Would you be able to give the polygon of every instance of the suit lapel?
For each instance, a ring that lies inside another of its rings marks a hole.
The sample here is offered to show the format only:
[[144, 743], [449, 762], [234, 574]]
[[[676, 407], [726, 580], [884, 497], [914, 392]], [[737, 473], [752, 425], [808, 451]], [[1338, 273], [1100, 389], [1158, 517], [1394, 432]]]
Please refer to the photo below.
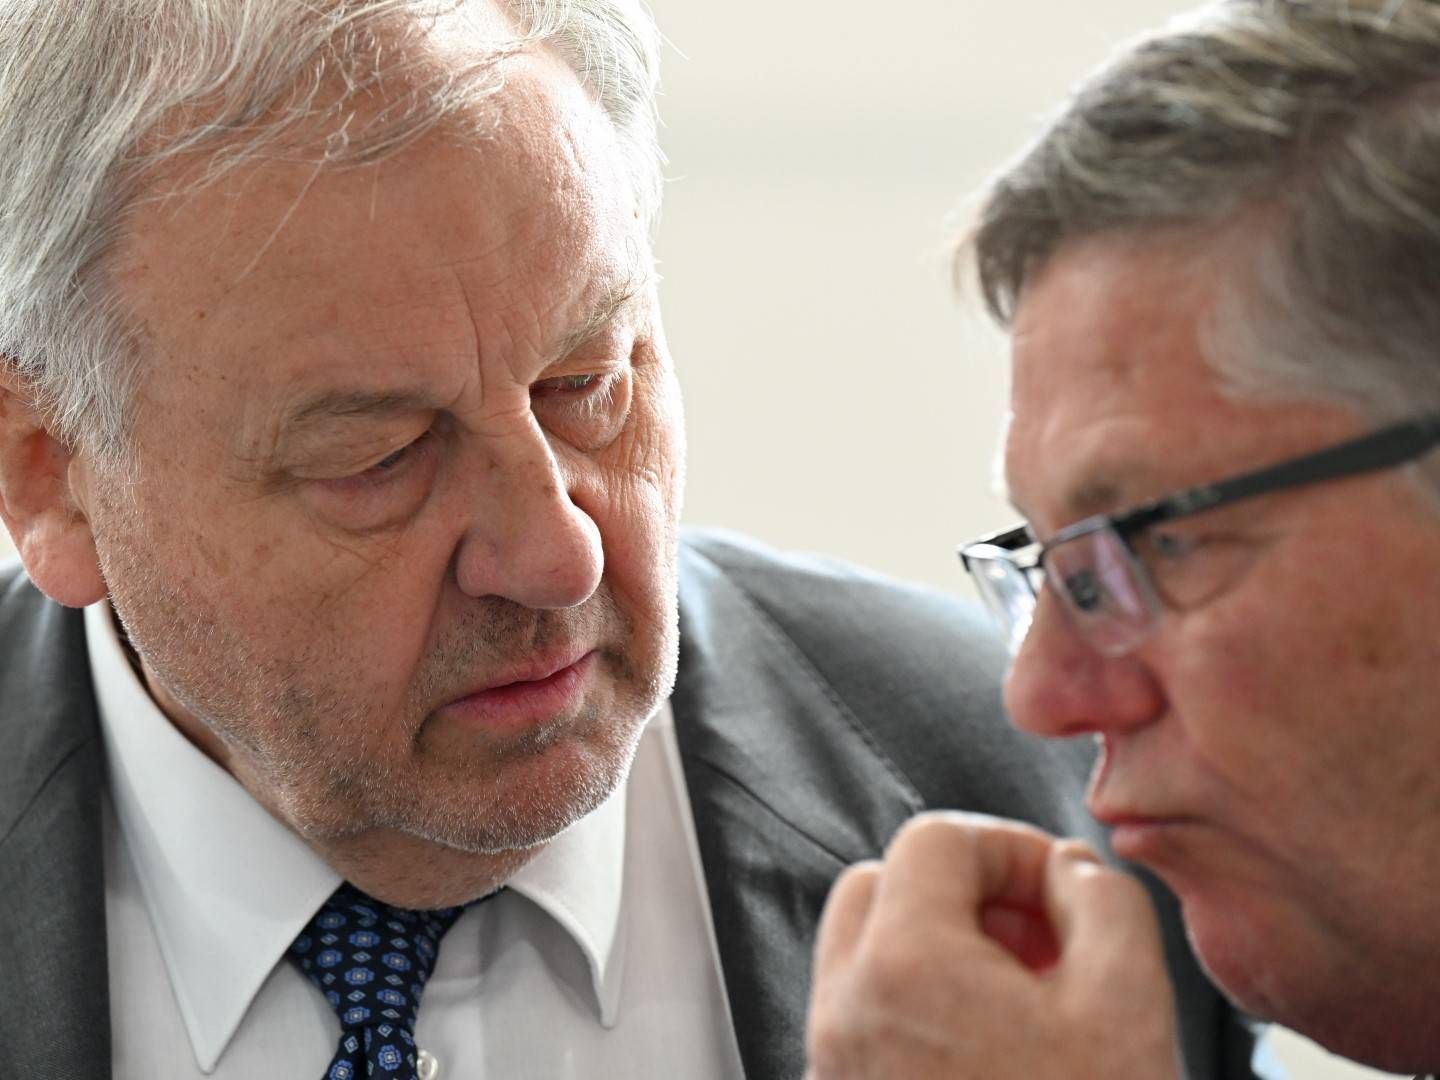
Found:
[[110, 1044], [101, 817], [103, 758], [80, 613], [65, 610], [43, 599], [23, 577], [0, 576], [0, 735], [9, 749], [0, 758], [0, 894], [6, 898], [6, 917], [0, 921], [0, 966], [6, 971], [6, 1007], [0, 1010], [0, 1058], [19, 1075], [70, 1078], [109, 1076]]
[[672, 703], [724, 974], [745, 1072], [753, 1080], [799, 1076], [804, 1070], [803, 1035], [814, 933], [829, 886], [848, 862], [875, 857], [899, 825], [922, 807], [920, 796], [870, 747], [856, 718], [773, 620], [715, 564], [691, 548], [681, 546], [681, 667]]

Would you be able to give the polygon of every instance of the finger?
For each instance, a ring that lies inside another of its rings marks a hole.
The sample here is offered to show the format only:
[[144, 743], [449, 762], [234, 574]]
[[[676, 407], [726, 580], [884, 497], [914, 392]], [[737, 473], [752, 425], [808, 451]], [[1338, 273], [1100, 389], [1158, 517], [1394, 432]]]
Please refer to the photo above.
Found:
[[1141, 1075], [1178, 1076], [1179, 1051], [1173, 991], [1165, 964], [1156, 916], [1146, 892], [1136, 879], [1101, 864], [1093, 851], [1074, 843], [1061, 845], [1051, 857], [1047, 881], [1050, 918], [1061, 940], [1061, 956], [1052, 985], [1084, 1015], [1085, 1004], [1104, 998], [1111, 1027], [1127, 1045], [1125, 1053], [1131, 1060], [1150, 1060], [1154, 1066]]
[[883, 879], [875, 903], [877, 920], [924, 925], [963, 921], [971, 928], [980, 929], [981, 909], [988, 903], [1043, 910], [1046, 860], [1056, 841], [1043, 831], [1028, 825], [982, 815], [954, 812], [934, 812], [916, 816], [900, 830], [887, 852]]
[[1113, 970], [1117, 965], [1132, 969], [1141, 964], [1162, 965], [1162, 953], [1157, 919], [1147, 893], [1135, 878], [1104, 865], [1092, 848], [1074, 841], [1057, 845], [1050, 855], [1046, 871], [1046, 913], [1055, 931], [1065, 963], [1097, 972]]
[[1059, 944], [1046, 916], [1042, 911], [998, 903], [984, 905], [981, 912], [981, 927], [987, 936], [1001, 945], [1028, 969], [1035, 972], [1042, 972], [1053, 968], [1059, 959]]
[[881, 875], [881, 864], [872, 861], [855, 864], [843, 872], [832, 888], [821, 919], [815, 950], [815, 983], [819, 983], [837, 968], [842, 967], [853, 952], [861, 937], [877, 891]]

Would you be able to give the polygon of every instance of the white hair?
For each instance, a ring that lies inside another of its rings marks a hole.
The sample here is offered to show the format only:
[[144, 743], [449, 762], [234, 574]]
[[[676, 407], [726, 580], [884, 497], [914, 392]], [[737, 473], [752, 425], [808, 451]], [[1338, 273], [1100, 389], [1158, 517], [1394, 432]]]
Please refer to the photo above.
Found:
[[[625, 151], [641, 210], [652, 227], [659, 210], [663, 158], [657, 143], [658, 30], [638, 0], [496, 0], [519, 32], [466, 71], [436, 62], [417, 42], [437, 19], [465, 7], [461, 0], [0, 0], [0, 290], [0, 363], [19, 371], [58, 436], [113, 465], [126, 457], [129, 407], [141, 368], [127, 321], [105, 279], [104, 262], [144, 177], [168, 159], [197, 155], [208, 163], [197, 182], [204, 183], [268, 154], [309, 153], [322, 166], [359, 164], [390, 155], [437, 126], [474, 119], [473, 105], [499, 89], [496, 60], [542, 42], [564, 58], [612, 121]], [[354, 106], [361, 96], [380, 97], [383, 107], [359, 124]]]

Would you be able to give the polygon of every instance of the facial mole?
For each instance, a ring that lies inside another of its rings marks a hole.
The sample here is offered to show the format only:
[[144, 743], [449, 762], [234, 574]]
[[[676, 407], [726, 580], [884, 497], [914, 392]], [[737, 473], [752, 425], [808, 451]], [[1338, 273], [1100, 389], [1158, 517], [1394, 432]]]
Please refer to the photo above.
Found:
[[1364, 641], [1359, 651], [1359, 661], [1362, 667], [1368, 670], [1378, 670], [1384, 665], [1384, 653], [1377, 643], [1371, 640]]

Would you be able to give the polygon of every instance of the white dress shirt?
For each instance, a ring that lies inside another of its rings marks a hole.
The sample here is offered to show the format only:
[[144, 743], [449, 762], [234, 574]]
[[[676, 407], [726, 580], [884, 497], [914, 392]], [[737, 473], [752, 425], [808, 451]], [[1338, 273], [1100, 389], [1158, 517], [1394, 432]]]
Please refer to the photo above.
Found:
[[[468, 909], [444, 938], [419, 1011], [416, 1042], [439, 1061], [441, 1080], [646, 1077], [727, 1080], [743, 1076], [721, 973], [691, 814], [668, 704], [650, 719], [628, 781], [600, 808], [554, 840], [491, 901]], [[105, 826], [106, 906], [114, 1079], [318, 1080], [331, 1062], [340, 1034], [339, 1021], [318, 990], [284, 958], [289, 945], [340, 881], [335, 872], [167, 721], [129, 665], [106, 603], [86, 610], [87, 638], [107, 757], [109, 798]]]

